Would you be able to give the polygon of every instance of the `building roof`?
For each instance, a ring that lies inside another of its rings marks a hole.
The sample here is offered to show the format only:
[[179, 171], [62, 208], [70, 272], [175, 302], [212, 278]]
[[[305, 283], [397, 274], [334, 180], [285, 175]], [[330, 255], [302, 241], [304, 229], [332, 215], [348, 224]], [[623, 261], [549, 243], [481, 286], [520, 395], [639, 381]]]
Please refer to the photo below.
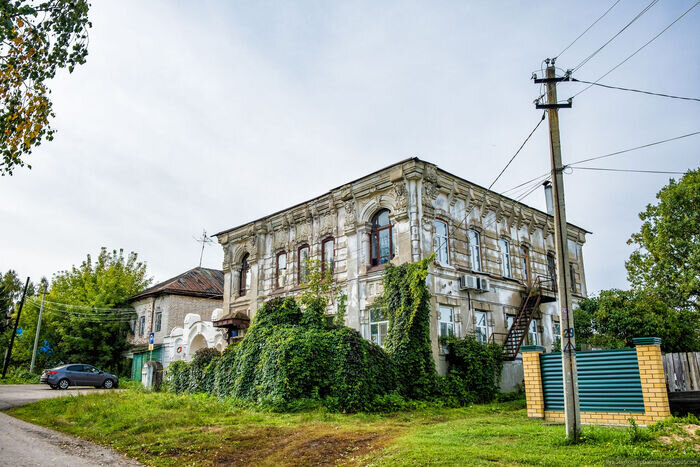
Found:
[[129, 301], [134, 301], [143, 298], [165, 294], [181, 295], [215, 299], [222, 299], [224, 287], [224, 273], [220, 270], [198, 267], [196, 267], [179, 275], [155, 285], [131, 297]]
[[[433, 165], [440, 171], [463, 181], [467, 183], [492, 193], [507, 200], [541, 213], [549, 217], [553, 216], [533, 207], [504, 195], [490, 190], [482, 186], [451, 173], [440, 168], [435, 164], [418, 158], [419, 157], [413, 157], [405, 159], [346, 183], [338, 187], [332, 189], [323, 194], [306, 201], [302, 202], [251, 221], [246, 222], [235, 227], [229, 228], [215, 234], [213, 236], [217, 237], [245, 226], [274, 216], [285, 211], [291, 210], [305, 204], [322, 198], [330, 194], [346, 185], [353, 184], [366, 178], [400, 165], [412, 161], [425, 163]], [[567, 225], [582, 230], [588, 234], [591, 234], [591, 232], [567, 221]]]

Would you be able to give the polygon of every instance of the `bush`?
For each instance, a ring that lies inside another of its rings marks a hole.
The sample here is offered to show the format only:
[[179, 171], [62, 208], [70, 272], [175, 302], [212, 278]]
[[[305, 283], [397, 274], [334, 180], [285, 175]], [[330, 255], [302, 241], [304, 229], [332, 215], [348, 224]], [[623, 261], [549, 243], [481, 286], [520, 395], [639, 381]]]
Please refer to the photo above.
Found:
[[502, 358], [503, 350], [499, 344], [482, 344], [473, 336], [467, 336], [463, 339], [451, 337], [444, 340], [448, 348], [447, 359], [450, 365], [449, 373], [441, 384], [441, 391], [444, 397], [452, 397], [461, 405], [473, 402], [492, 402], [499, 392], [499, 385], [503, 362]]

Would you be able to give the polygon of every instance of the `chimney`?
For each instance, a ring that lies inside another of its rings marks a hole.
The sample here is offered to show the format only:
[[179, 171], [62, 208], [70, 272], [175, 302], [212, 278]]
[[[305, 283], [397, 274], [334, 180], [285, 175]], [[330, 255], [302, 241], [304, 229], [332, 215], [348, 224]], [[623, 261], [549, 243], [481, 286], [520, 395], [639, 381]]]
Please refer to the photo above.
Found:
[[547, 212], [549, 215], [553, 215], [553, 196], [552, 185], [550, 181], [545, 181], [543, 184], [545, 193], [546, 207]]

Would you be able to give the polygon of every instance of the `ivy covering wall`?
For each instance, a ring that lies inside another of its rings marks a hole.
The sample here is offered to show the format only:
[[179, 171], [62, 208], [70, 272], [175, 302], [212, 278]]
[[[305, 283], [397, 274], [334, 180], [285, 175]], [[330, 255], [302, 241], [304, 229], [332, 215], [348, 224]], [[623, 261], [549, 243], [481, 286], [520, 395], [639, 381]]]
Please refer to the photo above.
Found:
[[240, 343], [229, 347], [221, 355], [215, 350], [198, 351], [191, 363], [175, 361], [167, 368], [167, 388], [178, 393], [206, 393], [256, 407], [287, 411], [322, 405], [332, 410], [345, 412], [368, 411], [387, 411], [410, 407], [421, 401], [452, 406], [492, 400], [497, 392], [501, 368], [501, 347], [494, 345], [484, 346], [471, 337], [450, 340], [448, 344], [451, 369], [446, 378], [437, 375], [430, 339], [431, 308], [429, 291], [426, 282], [432, 257], [412, 264], [387, 265], [383, 275], [384, 295], [372, 306], [382, 308], [390, 322], [385, 349], [365, 339], [356, 330], [322, 319], [333, 290], [326, 282], [331, 279], [319, 276], [312, 264], [310, 285], [300, 299], [280, 298], [267, 302], [258, 310], [253, 323]]

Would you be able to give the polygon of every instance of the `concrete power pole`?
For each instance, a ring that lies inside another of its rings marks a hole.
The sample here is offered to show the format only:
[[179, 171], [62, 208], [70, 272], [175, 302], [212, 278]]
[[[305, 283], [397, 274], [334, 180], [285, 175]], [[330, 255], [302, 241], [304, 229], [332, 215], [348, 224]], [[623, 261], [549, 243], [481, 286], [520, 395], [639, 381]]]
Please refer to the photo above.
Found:
[[556, 83], [560, 81], [569, 81], [569, 76], [557, 78], [555, 74], [554, 60], [547, 60], [546, 78], [534, 81], [546, 83], [547, 104], [537, 104], [536, 107], [547, 109], [550, 135], [551, 175], [553, 188], [554, 208], [555, 243], [557, 266], [557, 289], [561, 329], [563, 379], [566, 431], [567, 438], [575, 441], [579, 439], [580, 433], [580, 413], [578, 389], [573, 312], [572, 308], [570, 279], [567, 274], [569, 265], [567, 235], [568, 231], [566, 217], [558, 113], [558, 108], [571, 108], [571, 102], [558, 105]]
[[44, 291], [42, 295], [42, 300], [41, 302], [37, 325], [32, 356], [30, 367], [30, 373], [33, 373], [35, 362], [39, 337], [41, 326], [42, 317], [44, 306], [45, 295], [46, 291]]

